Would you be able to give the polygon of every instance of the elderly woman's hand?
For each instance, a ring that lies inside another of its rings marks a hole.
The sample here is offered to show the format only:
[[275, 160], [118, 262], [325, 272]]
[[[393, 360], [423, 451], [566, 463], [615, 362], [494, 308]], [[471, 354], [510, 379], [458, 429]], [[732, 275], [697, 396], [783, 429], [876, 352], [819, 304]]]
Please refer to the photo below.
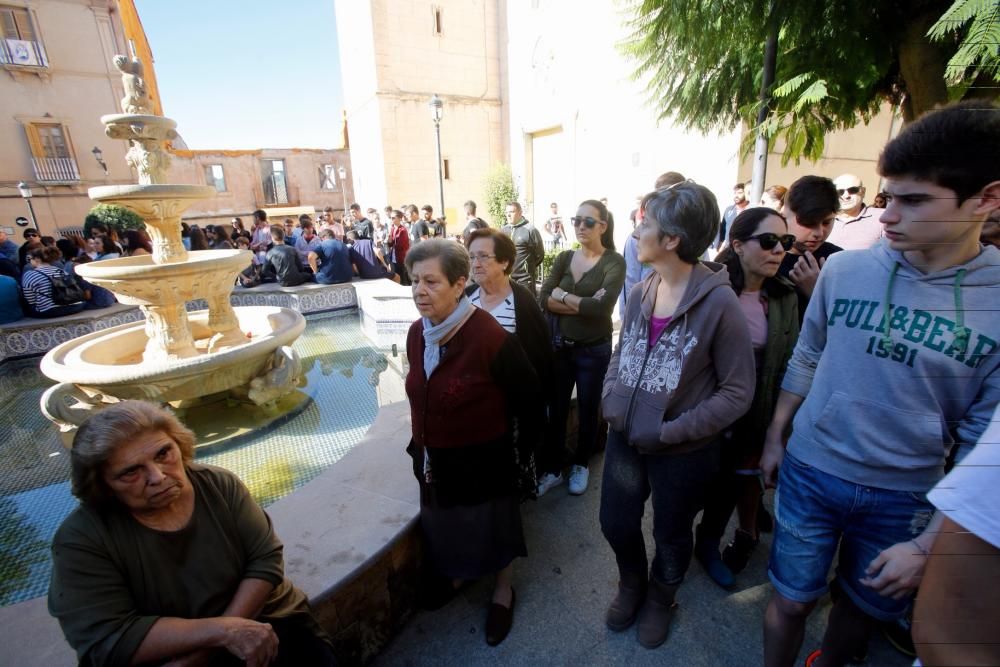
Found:
[[248, 667], [265, 667], [275, 659], [278, 649], [278, 639], [270, 624], [257, 622], [252, 620], [236, 617], [220, 617], [215, 619], [220, 625], [223, 632], [222, 645], [225, 649], [237, 657], [245, 661]]

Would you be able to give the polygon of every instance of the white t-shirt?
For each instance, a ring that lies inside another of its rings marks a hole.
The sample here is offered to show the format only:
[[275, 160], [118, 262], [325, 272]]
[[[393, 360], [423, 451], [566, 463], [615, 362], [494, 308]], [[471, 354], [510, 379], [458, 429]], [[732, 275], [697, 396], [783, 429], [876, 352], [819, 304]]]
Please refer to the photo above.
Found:
[[928, 494], [928, 500], [951, 520], [995, 547], [1000, 548], [1000, 420], [999, 406], [989, 425], [972, 451], [944, 478]]

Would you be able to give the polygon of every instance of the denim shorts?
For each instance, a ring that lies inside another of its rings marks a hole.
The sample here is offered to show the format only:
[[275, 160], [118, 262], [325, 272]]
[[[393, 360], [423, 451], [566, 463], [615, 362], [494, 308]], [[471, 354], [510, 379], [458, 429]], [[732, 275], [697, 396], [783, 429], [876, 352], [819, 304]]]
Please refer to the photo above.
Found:
[[879, 594], [858, 581], [867, 576], [865, 570], [881, 551], [895, 544], [908, 541], [922, 533], [935, 510], [923, 494], [862, 486], [825, 473], [786, 454], [780, 470], [775, 500], [775, 528], [768, 573], [777, 593], [792, 601], [806, 603], [819, 599], [828, 589], [827, 575], [840, 545], [836, 573], [841, 588], [862, 611], [879, 620], [888, 621], [904, 616], [911, 599], [894, 600]]

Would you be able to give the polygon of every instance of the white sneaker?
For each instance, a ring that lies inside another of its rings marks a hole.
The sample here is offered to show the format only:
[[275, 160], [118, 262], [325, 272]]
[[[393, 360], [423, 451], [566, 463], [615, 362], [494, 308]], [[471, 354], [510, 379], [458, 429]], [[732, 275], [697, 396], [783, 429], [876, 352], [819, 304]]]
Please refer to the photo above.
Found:
[[555, 474], [551, 473], [547, 473], [539, 480], [537, 490], [537, 497], [541, 497], [550, 490], [564, 482], [564, 478], [562, 473]]
[[570, 472], [568, 488], [570, 494], [575, 495], [582, 495], [587, 489], [589, 481], [589, 469], [583, 466], [573, 465]]

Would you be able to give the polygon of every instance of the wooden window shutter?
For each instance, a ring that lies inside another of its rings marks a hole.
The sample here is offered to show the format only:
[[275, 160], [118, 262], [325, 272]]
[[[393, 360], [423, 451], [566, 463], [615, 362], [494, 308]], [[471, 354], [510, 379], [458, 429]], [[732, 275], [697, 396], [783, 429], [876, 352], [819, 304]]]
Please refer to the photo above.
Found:
[[28, 123], [24, 126], [30, 150], [33, 157], [38, 158], [42, 158], [46, 157], [45, 151], [42, 144], [41, 138], [39, 135], [37, 127], [34, 124]]
[[36, 41], [32, 23], [29, 11], [25, 8], [14, 8], [6, 7], [0, 9], [0, 18], [2, 18], [4, 37], [8, 39], [16, 39], [30, 41]]

